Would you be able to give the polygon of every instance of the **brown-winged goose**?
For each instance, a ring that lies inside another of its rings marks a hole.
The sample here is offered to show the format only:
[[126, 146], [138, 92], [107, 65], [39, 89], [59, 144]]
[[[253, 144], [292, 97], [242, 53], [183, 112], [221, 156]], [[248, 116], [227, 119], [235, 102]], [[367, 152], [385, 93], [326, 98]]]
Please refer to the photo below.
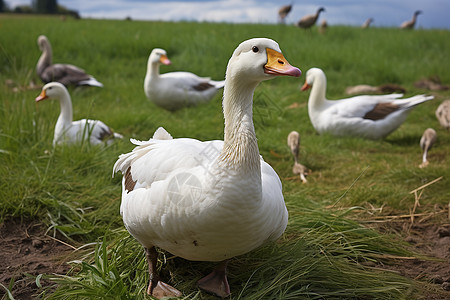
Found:
[[308, 102], [308, 111], [311, 123], [318, 133], [329, 133], [335, 136], [353, 136], [371, 139], [380, 139], [385, 137], [395, 130], [405, 121], [408, 114], [413, 107], [434, 98], [433, 96], [419, 95], [408, 98], [400, 99], [404, 94], [372, 95], [362, 95], [344, 99], [330, 101], [326, 99], [326, 86], [327, 82], [325, 74], [320, 68], [312, 68], [306, 72], [306, 81], [302, 88], [303, 91], [312, 88]]
[[101, 121], [97, 120], [83, 119], [77, 121], [73, 121], [73, 115], [71, 98], [65, 86], [58, 82], [52, 82], [47, 84], [43, 87], [40, 95], [35, 100], [37, 103], [46, 99], [55, 99], [59, 100], [61, 109], [60, 114], [56, 123], [54, 133], [53, 145], [81, 143], [82, 141], [86, 141], [93, 145], [106, 144], [110, 144], [115, 138], [122, 138], [122, 135], [114, 132], [111, 128]]
[[161, 64], [168, 65], [172, 63], [168, 58], [165, 50], [158, 48], [152, 50], [148, 59], [147, 70], [144, 82], [144, 90], [148, 99], [157, 105], [168, 110], [173, 111], [186, 107], [193, 106], [210, 101], [224, 85], [224, 81], [215, 81], [205, 77], [200, 77], [195, 74], [188, 72], [172, 72], [160, 74], [159, 70]]
[[38, 38], [38, 45], [42, 53], [36, 66], [36, 71], [38, 76], [44, 83], [55, 82], [59, 82], [66, 86], [72, 85], [79, 86], [85, 85], [92, 86], [103, 87], [103, 84], [96, 80], [93, 76], [88, 74], [82, 69], [76, 66], [69, 64], [52, 64], [52, 48], [48, 38], [44, 35], [40, 35]]

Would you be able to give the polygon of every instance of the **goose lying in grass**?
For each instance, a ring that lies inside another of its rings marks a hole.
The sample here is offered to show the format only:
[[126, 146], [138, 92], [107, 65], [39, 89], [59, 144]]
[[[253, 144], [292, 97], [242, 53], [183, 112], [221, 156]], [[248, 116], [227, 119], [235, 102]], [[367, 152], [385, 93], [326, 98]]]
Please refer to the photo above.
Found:
[[429, 163], [427, 159], [428, 151], [431, 149], [437, 138], [437, 134], [435, 130], [431, 128], [427, 128], [424, 132], [420, 140], [420, 146], [423, 151], [422, 163], [418, 166], [421, 168], [427, 167]]
[[433, 96], [417, 95], [410, 98], [398, 99], [404, 95], [400, 94], [378, 95], [362, 95], [344, 99], [331, 101], [326, 99], [326, 77], [323, 71], [318, 68], [313, 68], [307, 71], [305, 83], [302, 88], [302, 91], [312, 87], [308, 102], [308, 111], [311, 122], [316, 131], [321, 134], [327, 132], [335, 136], [352, 136], [370, 139], [380, 139], [385, 137], [398, 128], [405, 120], [410, 110], [417, 105], [434, 98]]
[[144, 90], [147, 98], [159, 106], [168, 110], [173, 111], [185, 107], [192, 106], [210, 101], [215, 96], [219, 89], [224, 87], [224, 81], [214, 81], [209, 78], [204, 78], [188, 72], [173, 72], [162, 74], [159, 73], [160, 64], [168, 65], [172, 62], [168, 59], [165, 49], [154, 48], [151, 53], [148, 60], [147, 71], [144, 83]]
[[52, 50], [51, 45], [47, 37], [41, 34], [38, 38], [38, 45], [42, 53], [38, 61], [36, 68], [37, 74], [44, 83], [55, 82], [60, 82], [66, 86], [71, 85], [79, 86], [80, 85], [85, 85], [103, 87], [103, 84], [99, 82], [92, 76], [88, 74], [82, 69], [70, 64], [52, 64]]
[[294, 131], [290, 132], [287, 138], [287, 143], [289, 147], [294, 158], [294, 165], [292, 170], [295, 175], [299, 175], [302, 182], [303, 183], [307, 183], [307, 181], [306, 177], [308, 174], [308, 169], [303, 165], [298, 162], [299, 151], [300, 147], [300, 136], [298, 132], [297, 131]]
[[116, 138], [122, 138], [122, 135], [116, 133], [109, 127], [101, 121], [85, 119], [73, 121], [72, 103], [71, 98], [66, 88], [63, 84], [56, 82], [52, 82], [43, 86], [41, 94], [34, 100], [37, 102], [50, 98], [59, 100], [61, 108], [61, 111], [55, 126], [53, 145], [65, 143], [78, 143], [84, 140], [89, 141], [92, 145], [103, 144], [109, 144]]
[[131, 152], [120, 156], [113, 169], [114, 173], [120, 170], [123, 174], [121, 212], [125, 227], [146, 249], [149, 266], [150, 278], [148, 293], [158, 298], [166, 296], [181, 296], [180, 292], [159, 280], [156, 270], [156, 246], [187, 260], [221, 262], [211, 274], [198, 281], [199, 288], [222, 297], [230, 295], [226, 274], [227, 263], [230, 258], [247, 253], [267, 242], [275, 240], [285, 231], [288, 216], [282, 193], [281, 181], [275, 171], [260, 156], [252, 118], [253, 93], [259, 82], [283, 75], [299, 77], [301, 73], [299, 69], [291, 66], [283, 56], [277, 43], [270, 39], [254, 38], [243, 42], [237, 47], [228, 63], [223, 101], [223, 109], [225, 121], [224, 141], [203, 141], [187, 138], [173, 139], [163, 128], [159, 128], [150, 141], [132, 141], [137, 147]]

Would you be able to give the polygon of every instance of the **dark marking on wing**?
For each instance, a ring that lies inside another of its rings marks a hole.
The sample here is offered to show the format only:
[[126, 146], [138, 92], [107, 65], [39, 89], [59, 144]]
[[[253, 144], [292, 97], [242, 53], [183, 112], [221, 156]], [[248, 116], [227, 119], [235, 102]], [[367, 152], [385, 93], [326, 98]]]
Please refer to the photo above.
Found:
[[128, 193], [134, 190], [135, 184], [136, 186], [136, 180], [135, 182], [132, 178], [131, 169], [131, 167], [129, 167], [126, 172], [125, 175], [125, 190], [127, 190], [127, 194]]
[[198, 91], [202, 91], [215, 87], [207, 82], [202, 82], [197, 85], [193, 86], [193, 89]]
[[390, 114], [396, 111], [400, 108], [399, 106], [391, 103], [378, 103], [373, 109], [365, 114], [363, 118], [365, 119], [374, 120], [374, 121], [383, 119]]
[[196, 246], [197, 248], [198, 244], [197, 240], [194, 240], [193, 242], [194, 246]]
[[98, 138], [102, 141], [106, 141], [114, 137], [114, 134], [110, 127], [105, 127], [100, 128], [102, 129]]

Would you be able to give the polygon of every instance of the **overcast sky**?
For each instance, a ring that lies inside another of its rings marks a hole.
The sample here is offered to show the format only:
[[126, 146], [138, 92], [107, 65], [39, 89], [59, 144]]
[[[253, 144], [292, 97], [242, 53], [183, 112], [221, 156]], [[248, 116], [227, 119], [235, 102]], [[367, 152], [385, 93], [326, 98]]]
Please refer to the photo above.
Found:
[[[129, 17], [138, 20], [153, 20], [176, 21], [180, 20], [243, 23], [277, 23], [277, 10], [284, 4], [294, 3], [293, 8], [287, 19], [286, 23], [296, 23], [303, 15], [314, 13], [321, 5], [326, 9], [319, 20], [326, 19], [329, 25], [354, 25], [359, 26], [369, 17], [374, 19], [373, 26], [387, 26], [398, 27], [403, 21], [411, 19], [415, 10], [422, 10], [423, 14], [419, 15], [416, 26], [420, 28], [439, 28], [450, 29], [450, 0], [325, 0], [313, 1], [297, 0], [293, 1], [259, 0], [152, 0], [59, 0], [58, 3], [72, 9], [76, 10], [85, 18], [99, 18], [122, 19]], [[12, 8], [20, 4], [30, 4], [32, 0], [4, 0]]]

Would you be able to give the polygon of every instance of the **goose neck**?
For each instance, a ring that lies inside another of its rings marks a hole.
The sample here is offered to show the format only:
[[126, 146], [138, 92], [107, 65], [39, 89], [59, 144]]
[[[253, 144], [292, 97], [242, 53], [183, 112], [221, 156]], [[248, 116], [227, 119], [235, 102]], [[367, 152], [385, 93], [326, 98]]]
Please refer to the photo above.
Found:
[[326, 78], [323, 76], [317, 76], [314, 81], [314, 83], [311, 89], [310, 99], [309, 104], [312, 107], [320, 107], [324, 105], [326, 101]]
[[158, 78], [159, 76], [160, 64], [158, 63], [151, 62], [151, 60], [149, 59], [147, 67], [147, 72], [146, 76], [149, 78]]
[[52, 51], [51, 46], [47, 43], [43, 43], [42, 48], [42, 53], [38, 61], [37, 66], [37, 73], [40, 74], [49, 66], [52, 64]]
[[220, 158], [229, 167], [242, 171], [256, 171], [260, 173], [260, 159], [256, 136], [253, 123], [253, 113], [252, 108], [254, 91], [258, 83], [246, 83], [241, 80], [234, 80], [231, 78], [226, 81], [224, 90], [223, 109], [225, 121], [224, 140], [224, 146]]
[[64, 128], [64, 125], [71, 124], [73, 120], [73, 116], [72, 105], [71, 101], [70, 96], [67, 90], [66, 89], [59, 99], [61, 111], [58, 119], [57, 124], [62, 125]]

